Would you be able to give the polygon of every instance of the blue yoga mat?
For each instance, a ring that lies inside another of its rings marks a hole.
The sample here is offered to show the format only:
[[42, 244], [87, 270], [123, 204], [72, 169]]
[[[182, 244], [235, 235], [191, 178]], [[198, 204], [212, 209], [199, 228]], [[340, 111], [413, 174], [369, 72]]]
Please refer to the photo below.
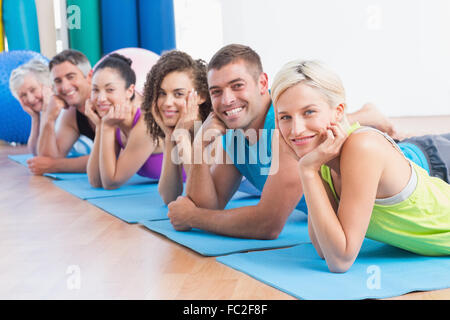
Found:
[[87, 174], [85, 173], [45, 173], [44, 176], [50, 177], [54, 179], [61, 180], [68, 180], [83, 179], [87, 179]]
[[[133, 224], [143, 220], [150, 221], [168, 219], [167, 215], [168, 209], [158, 192], [158, 184], [153, 184], [151, 188], [147, 192], [139, 194], [133, 195], [113, 197], [87, 199], [87, 201], [114, 216], [128, 223]], [[241, 202], [251, 199], [255, 199], [255, 196], [238, 191], [233, 197], [232, 200], [237, 200], [231, 202], [230, 206], [239, 206], [243, 204], [248, 204], [251, 202]]]
[[28, 167], [27, 160], [34, 157], [33, 156], [32, 154], [18, 154], [16, 155], [8, 155], [8, 158], [14, 161], [27, 167]]
[[108, 190], [101, 188], [93, 188], [89, 182], [87, 176], [79, 179], [63, 180], [56, 180], [52, 182], [60, 188], [83, 200], [96, 198], [109, 197], [146, 193], [154, 188], [153, 184], [157, 183], [159, 181], [135, 175], [128, 180], [129, 181], [120, 187], [120, 188], [112, 190]]
[[383, 298], [397, 296], [414, 291], [424, 291], [441, 289], [450, 287], [450, 257], [427, 257], [419, 256], [397, 248], [371, 240], [365, 239], [359, 255], [353, 266], [346, 273], [340, 274], [329, 272], [325, 261], [318, 256], [312, 244], [302, 244], [291, 248], [231, 255], [217, 258], [218, 261], [280, 290], [300, 299], [313, 299], [317, 300]]
[[[306, 215], [299, 211], [294, 211], [291, 215], [282, 232], [276, 240], [260, 240], [236, 238], [218, 235], [195, 229], [186, 232], [182, 232], [174, 230], [169, 220], [151, 221], [140, 221], [141, 224], [153, 231], [159, 233], [176, 242], [195, 251], [204, 256], [216, 256], [252, 250], [278, 248], [290, 246], [310, 241], [308, 236]], [[250, 205], [255, 202], [255, 199], [245, 201], [245, 200], [230, 201], [229, 208], [245, 205]]]
[[134, 195], [100, 198], [88, 199], [87, 201], [114, 216], [128, 223], [137, 223], [143, 220], [158, 220], [167, 219], [167, 208], [159, 194], [157, 188], [157, 184], [153, 184], [148, 190], [148, 192]]
[[[86, 178], [87, 180], [87, 174], [85, 173], [45, 173], [44, 176], [50, 177], [54, 179], [63, 180], [70, 180], [75, 179]], [[35, 157], [31, 154], [19, 154], [17, 155], [8, 155], [8, 158], [24, 166], [28, 167], [27, 160], [32, 158]]]

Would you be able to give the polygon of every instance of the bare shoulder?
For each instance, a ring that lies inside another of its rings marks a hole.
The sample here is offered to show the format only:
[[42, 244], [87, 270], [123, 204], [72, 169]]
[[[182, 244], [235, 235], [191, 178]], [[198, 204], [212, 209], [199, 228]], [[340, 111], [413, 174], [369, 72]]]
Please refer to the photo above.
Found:
[[66, 109], [63, 109], [62, 111], [62, 115], [63, 119], [65, 119], [76, 122], [76, 108], [74, 107], [70, 107]]
[[383, 151], [387, 147], [391, 148], [392, 146], [388, 140], [384, 136], [377, 132], [370, 130], [362, 132], [357, 132], [349, 135], [344, 143], [342, 148], [341, 155], [349, 152], [353, 152], [357, 151], [366, 153], [382, 155]]
[[139, 136], [152, 138], [147, 129], [147, 126], [143, 117], [141, 116], [138, 120], [135, 125], [132, 129], [131, 132], [136, 135], [140, 135]]
[[392, 150], [392, 146], [388, 140], [379, 133], [371, 130], [370, 131], [358, 132], [350, 135], [343, 144], [340, 155], [341, 170], [346, 171], [351, 170], [355, 175], [358, 170], [366, 172], [367, 168], [371, 168], [373, 172], [380, 172], [384, 166], [385, 160]]
[[76, 108], [74, 107], [70, 107], [62, 110], [60, 117], [61, 117], [60, 126], [61, 127], [69, 127], [77, 131], [78, 131], [78, 129], [76, 117]]

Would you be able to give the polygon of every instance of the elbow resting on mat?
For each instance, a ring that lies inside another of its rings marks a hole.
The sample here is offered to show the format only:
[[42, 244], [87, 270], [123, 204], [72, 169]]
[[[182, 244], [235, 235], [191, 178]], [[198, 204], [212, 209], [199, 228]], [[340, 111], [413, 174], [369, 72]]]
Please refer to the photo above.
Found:
[[348, 271], [353, 264], [356, 258], [357, 254], [354, 257], [351, 253], [351, 255], [340, 256], [333, 254], [332, 253], [332, 257], [326, 256], [325, 257], [328, 268], [330, 272], [335, 273], [344, 273]]
[[327, 262], [328, 267], [330, 272], [335, 273], [343, 273], [347, 272], [350, 268], [352, 266], [353, 262], [349, 263], [350, 262], [343, 262], [332, 264], [331, 264]]
[[103, 188], [107, 190], [111, 190], [118, 189], [123, 183], [112, 182], [108, 182], [108, 183], [103, 182]]

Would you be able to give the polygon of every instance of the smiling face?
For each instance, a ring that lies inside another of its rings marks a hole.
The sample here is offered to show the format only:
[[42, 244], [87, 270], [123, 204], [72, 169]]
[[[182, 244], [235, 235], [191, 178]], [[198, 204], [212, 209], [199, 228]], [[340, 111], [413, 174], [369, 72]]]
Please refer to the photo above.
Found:
[[320, 133], [325, 131], [332, 122], [336, 123], [342, 118], [343, 112], [343, 104], [336, 107], [331, 107], [323, 95], [316, 89], [302, 83], [299, 83], [289, 88], [280, 95], [276, 105], [278, 126], [283, 137], [288, 144], [295, 152], [297, 156], [301, 157], [315, 149], [322, 141]]
[[90, 76], [85, 77], [78, 67], [67, 61], [66, 61], [52, 67], [51, 72], [55, 93], [66, 102], [70, 106], [76, 106], [80, 111], [84, 111], [84, 106], [86, 99], [90, 96], [91, 85]]
[[105, 116], [114, 105], [126, 105], [130, 100], [134, 91], [134, 86], [132, 85], [128, 88], [126, 88], [126, 81], [120, 76], [118, 72], [110, 68], [104, 68], [95, 72], [92, 79], [92, 84], [91, 101], [94, 105], [98, 114], [101, 118]]
[[208, 82], [212, 105], [214, 111], [217, 115], [225, 124], [229, 129], [238, 129], [236, 128], [246, 129], [250, 127], [255, 120], [261, 117], [261, 110], [265, 110], [264, 94], [267, 93], [267, 76], [263, 73], [259, 76], [256, 82], [254, 78], [243, 60], [238, 60], [219, 69], [211, 69], [208, 73]]
[[23, 78], [23, 82], [17, 90], [17, 96], [22, 106], [30, 108], [35, 112], [39, 112], [42, 110], [43, 102], [43, 85], [39, 83], [34, 75], [29, 73]]
[[157, 95], [156, 104], [160, 115], [164, 124], [169, 127], [174, 127], [177, 123], [180, 115], [180, 111], [186, 103], [189, 93], [194, 87], [193, 81], [187, 72], [174, 71], [166, 75], [162, 81]]

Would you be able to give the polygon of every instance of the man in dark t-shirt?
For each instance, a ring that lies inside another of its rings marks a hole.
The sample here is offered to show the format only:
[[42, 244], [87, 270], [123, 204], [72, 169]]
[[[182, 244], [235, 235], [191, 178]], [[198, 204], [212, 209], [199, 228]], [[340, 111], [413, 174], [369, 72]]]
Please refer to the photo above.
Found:
[[[84, 113], [85, 104], [90, 95], [92, 72], [91, 65], [84, 54], [76, 50], [68, 49], [58, 54], [50, 61], [49, 66], [55, 95], [50, 100], [43, 113], [43, 119], [40, 127], [41, 132], [38, 143], [38, 156], [35, 160], [34, 174], [42, 174], [48, 172], [85, 172], [89, 155], [72, 158], [65, 158], [73, 145], [82, 134], [93, 140], [95, 136], [95, 125], [87, 119]], [[60, 124], [56, 130], [55, 126], [56, 120], [64, 108]]]

